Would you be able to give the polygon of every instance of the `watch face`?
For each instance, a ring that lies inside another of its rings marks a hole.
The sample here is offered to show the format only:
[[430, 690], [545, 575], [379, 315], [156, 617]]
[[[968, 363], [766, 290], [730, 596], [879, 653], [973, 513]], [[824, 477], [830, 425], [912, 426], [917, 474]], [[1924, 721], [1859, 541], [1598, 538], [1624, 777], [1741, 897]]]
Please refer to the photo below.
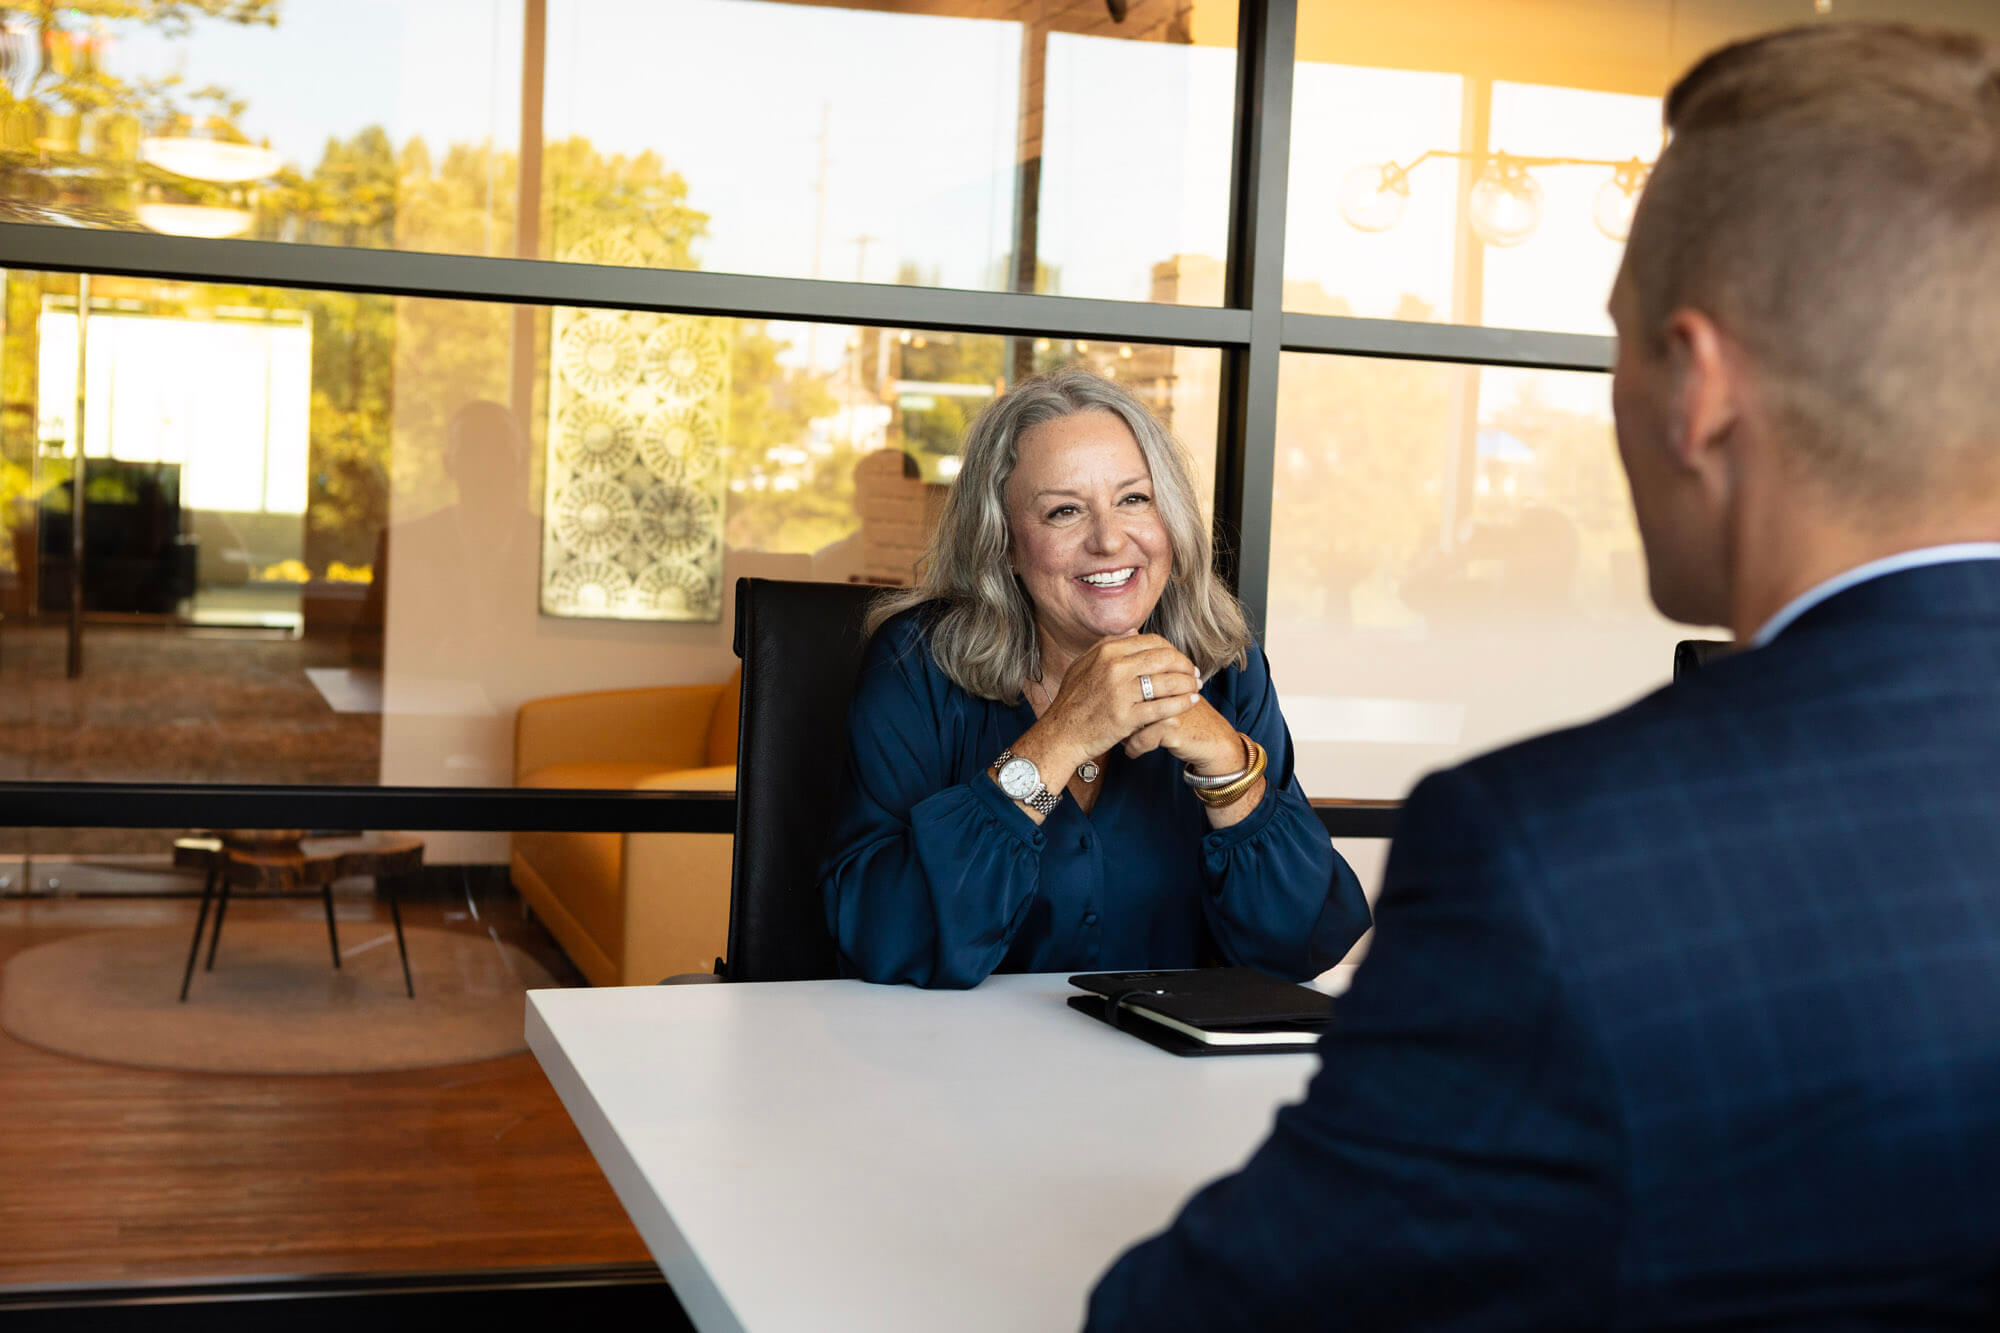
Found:
[[997, 773], [998, 784], [1004, 793], [1014, 800], [1025, 801], [1042, 785], [1038, 770], [1032, 762], [1023, 758], [1015, 757], [1004, 764]]

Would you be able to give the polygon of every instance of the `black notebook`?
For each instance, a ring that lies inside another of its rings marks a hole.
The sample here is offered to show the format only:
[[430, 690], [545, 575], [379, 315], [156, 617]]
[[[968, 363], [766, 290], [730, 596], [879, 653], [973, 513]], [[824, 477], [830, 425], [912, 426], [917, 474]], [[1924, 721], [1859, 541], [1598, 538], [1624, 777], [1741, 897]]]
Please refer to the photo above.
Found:
[[1069, 1005], [1175, 1053], [1190, 1056], [1282, 1051], [1299, 1052], [1312, 1050], [1330, 1015], [1332, 1000], [1326, 994], [1246, 966], [1084, 974], [1069, 977], [1069, 983], [1091, 994], [1068, 997]]

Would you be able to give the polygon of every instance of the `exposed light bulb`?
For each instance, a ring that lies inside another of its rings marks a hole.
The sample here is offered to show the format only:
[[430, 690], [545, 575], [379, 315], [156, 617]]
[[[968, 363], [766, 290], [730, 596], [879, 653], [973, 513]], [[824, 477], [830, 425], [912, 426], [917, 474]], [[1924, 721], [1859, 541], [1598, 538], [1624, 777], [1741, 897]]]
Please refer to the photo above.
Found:
[[1592, 214], [1594, 223], [1607, 238], [1622, 243], [1628, 239], [1633, 219], [1641, 192], [1651, 168], [1636, 158], [1615, 168], [1613, 176], [1600, 184], [1593, 199]]
[[1472, 188], [1469, 204], [1469, 221], [1474, 232], [1484, 243], [1502, 248], [1515, 246], [1526, 240], [1538, 226], [1542, 216], [1543, 194], [1541, 186], [1527, 171], [1504, 156], [1496, 157]]
[[1365, 164], [1349, 171], [1343, 178], [1338, 191], [1338, 205], [1343, 218], [1356, 229], [1370, 233], [1385, 231], [1400, 219], [1409, 195], [1408, 175], [1394, 162], [1378, 164]]

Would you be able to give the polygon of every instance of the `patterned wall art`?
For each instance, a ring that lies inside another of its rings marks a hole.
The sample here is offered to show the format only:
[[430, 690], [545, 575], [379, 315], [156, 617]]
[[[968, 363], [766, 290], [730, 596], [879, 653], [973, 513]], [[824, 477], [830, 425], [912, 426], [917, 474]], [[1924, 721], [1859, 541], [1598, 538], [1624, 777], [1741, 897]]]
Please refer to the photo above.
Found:
[[[623, 620], [718, 621], [721, 608], [722, 539], [726, 478], [725, 433], [730, 357], [728, 321], [711, 318], [557, 308], [552, 315], [553, 354], [540, 609], [553, 616]], [[607, 262], [607, 257], [578, 253], [582, 262]]]

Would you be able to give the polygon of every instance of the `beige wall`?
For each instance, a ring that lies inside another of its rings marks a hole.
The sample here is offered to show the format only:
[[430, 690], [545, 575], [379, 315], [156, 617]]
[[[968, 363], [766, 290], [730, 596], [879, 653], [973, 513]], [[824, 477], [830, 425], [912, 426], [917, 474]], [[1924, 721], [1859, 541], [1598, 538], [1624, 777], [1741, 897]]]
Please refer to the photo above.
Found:
[[[453, 360], [454, 348], [504, 349], [512, 312], [504, 306], [398, 301], [397, 306], [394, 448], [384, 578], [383, 704], [380, 781], [384, 785], [482, 787], [511, 786], [514, 710], [527, 699], [589, 690], [724, 680], [733, 669], [734, 579], [743, 576], [810, 578], [810, 557], [731, 551], [725, 557], [725, 601], [718, 622], [687, 624], [555, 618], [540, 614], [540, 466], [532, 421], [515, 452], [486, 440], [475, 457], [451, 457], [447, 447], [453, 417], [471, 401], [508, 402], [505, 359], [487, 353]], [[428, 833], [427, 858], [434, 863], [505, 862], [506, 834]]]
[[[537, 544], [530, 535], [517, 552], [503, 551], [470, 586], [475, 596], [459, 604], [469, 615], [452, 609], [469, 584], [449, 563], [406, 559], [392, 547], [387, 590], [381, 773], [383, 785], [491, 787], [512, 785], [512, 726], [518, 704], [532, 698], [590, 690], [723, 680], [733, 669], [734, 580], [743, 576], [804, 578], [811, 558], [731, 551], [725, 558], [726, 587], [722, 618], [715, 624], [673, 624], [560, 619], [539, 614]], [[424, 834], [432, 863], [505, 862], [505, 834], [437, 833]]]

